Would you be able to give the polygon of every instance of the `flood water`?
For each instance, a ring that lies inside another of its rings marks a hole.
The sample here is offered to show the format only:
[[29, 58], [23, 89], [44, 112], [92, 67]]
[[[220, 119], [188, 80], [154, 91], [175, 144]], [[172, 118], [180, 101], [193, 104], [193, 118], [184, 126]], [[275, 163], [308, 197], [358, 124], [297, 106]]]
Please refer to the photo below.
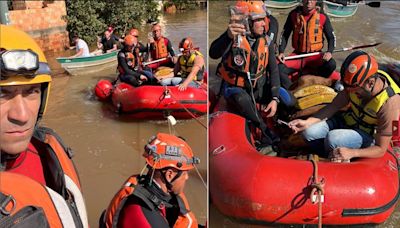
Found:
[[[108, 205], [114, 195], [128, 177], [133, 174], [139, 174], [146, 162], [142, 156], [144, 146], [149, 138], [159, 132], [170, 133], [167, 121], [144, 121], [120, 116], [113, 112], [111, 106], [97, 101], [92, 91], [98, 80], [103, 78], [114, 79], [117, 75], [115, 69], [91, 75], [68, 76], [55, 60], [56, 57], [73, 55], [72, 50], [60, 53], [48, 53], [47, 57], [53, 72], [53, 79], [47, 111], [42, 124], [55, 130], [75, 152], [74, 161], [80, 176], [89, 217], [89, 223], [91, 227], [98, 227], [98, 220], [101, 213]], [[207, 40], [207, 10], [193, 10], [169, 15], [164, 15], [161, 20], [165, 36], [171, 40], [177, 53], [179, 41], [186, 36], [191, 36], [195, 43], [206, 56]], [[194, 120], [179, 121], [171, 131], [177, 135], [184, 137], [195, 153], [202, 160], [198, 168], [203, 179], [207, 181], [207, 130]], [[191, 171], [185, 190], [191, 209], [195, 214], [200, 224], [205, 224], [207, 213], [207, 191], [196, 171]], [[146, 25], [141, 29], [140, 40], [147, 44], [147, 36], [150, 26]], [[206, 125], [207, 121], [206, 117], [201, 117], [199, 120]]]
[[[364, 50], [375, 55], [379, 63], [395, 62], [400, 63], [400, 2], [392, 1], [381, 1], [381, 8], [372, 8], [364, 5], [360, 5], [356, 14], [350, 18], [344, 18], [340, 19], [330, 17], [337, 39], [337, 48], [349, 47], [378, 42], [382, 42], [382, 45]], [[233, 5], [234, 2], [225, 1], [221, 2], [210, 1], [209, 6], [209, 45], [225, 31], [226, 31], [229, 20], [229, 13], [228, 6]], [[211, 203], [210, 208], [210, 227], [227, 227], [231, 228], [244, 227], [260, 227], [255, 225], [245, 224], [222, 215]], [[209, 59], [210, 85], [210, 89], [217, 92], [219, 88], [219, 80], [215, 75], [216, 66], [220, 60], [215, 60]], [[400, 227], [400, 206], [398, 205], [395, 211], [392, 215], [385, 223], [377, 227]], [[279, 24], [279, 36], [288, 15], [292, 9], [286, 10], [269, 9], [278, 20]], [[341, 64], [350, 52], [341, 52], [333, 55], [337, 63], [337, 70], [340, 69]], [[290, 53], [292, 49], [290, 44], [288, 44], [285, 53]], [[237, 186], [241, 188], [247, 186]], [[212, 169], [209, 174], [212, 175]]]

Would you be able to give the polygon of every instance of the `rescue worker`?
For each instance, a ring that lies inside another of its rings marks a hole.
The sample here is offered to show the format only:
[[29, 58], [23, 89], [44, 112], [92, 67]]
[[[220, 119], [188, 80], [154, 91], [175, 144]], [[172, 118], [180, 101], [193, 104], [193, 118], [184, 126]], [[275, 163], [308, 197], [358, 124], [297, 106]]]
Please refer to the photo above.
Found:
[[[279, 68], [282, 86], [288, 90], [292, 83], [288, 76], [290, 74], [294, 72], [298, 72], [302, 73], [303, 68], [311, 68], [316, 71], [311, 73], [327, 78], [330, 77], [336, 68], [336, 61], [331, 57], [336, 44], [336, 40], [333, 29], [328, 16], [324, 13], [320, 12], [320, 8], [316, 6], [317, 0], [303, 0], [303, 5], [298, 7], [290, 12], [285, 23], [280, 40], [278, 60], [280, 61]], [[285, 62], [285, 56], [284, 52], [289, 38], [292, 31], [292, 47], [295, 49], [291, 55], [295, 55], [316, 52], [320, 52], [320, 54], [299, 59], [287, 60]], [[324, 44], [324, 34], [328, 44], [327, 50], [325, 53], [321, 52]]]
[[[342, 76], [345, 89], [339, 93], [330, 104], [326, 106], [312, 117], [305, 120], [295, 119], [288, 124], [295, 132], [304, 131], [303, 135], [306, 141], [315, 152], [325, 157], [331, 156], [334, 161], [348, 161], [353, 158], [360, 157], [374, 158], [383, 156], [389, 146], [392, 134], [392, 122], [399, 119], [400, 101], [400, 89], [389, 75], [383, 71], [378, 70], [378, 65], [374, 57], [362, 51], [357, 51], [350, 54], [343, 63], [340, 72]], [[343, 114], [338, 111], [350, 103], [350, 107], [348, 111]]]
[[260, 128], [263, 134], [262, 145], [270, 145], [279, 140], [267, 127], [256, 108], [256, 102], [267, 105], [263, 111], [267, 113], [267, 117], [271, 117], [275, 115], [279, 101], [279, 93], [280, 83], [278, 70], [274, 53], [274, 49], [273, 45], [268, 46], [264, 33], [265, 19], [266, 15], [262, 1], [238, 1], [235, 6], [239, 9], [248, 9], [248, 12], [243, 12], [249, 16], [250, 31], [246, 32], [246, 26], [242, 24], [242, 20], [234, 15], [231, 16], [227, 31], [211, 44], [209, 53], [211, 58], [216, 59], [222, 57], [221, 61], [217, 68], [217, 75], [222, 78], [223, 82], [222, 88], [224, 97], [227, 101], [230, 111], [235, 112], [249, 120], [257, 127]]
[[143, 63], [144, 52], [145, 53], [147, 53], [147, 47], [140, 42], [138, 38], [139, 38], [139, 31], [135, 28], [133, 28], [127, 33], [133, 37], [133, 45], [132, 52], [137, 60], [138, 68], [142, 70], [144, 69], [150, 73], [146, 73], [146, 75], [150, 74], [151, 73], [151, 69], [147, 67], [143, 67], [142, 63]]
[[176, 62], [175, 54], [171, 41], [167, 38], [163, 36], [162, 35], [161, 27], [158, 23], [153, 25], [151, 29], [152, 31], [153, 36], [149, 38], [150, 47], [151, 59], [153, 61], [157, 60], [164, 59], [164, 60], [148, 65], [151, 69], [155, 69], [161, 66], [173, 67]]
[[100, 220], [100, 227], [114, 228], [115, 227], [137, 227], [146, 228], [155, 227], [159, 228], [176, 227], [184, 227], [197, 228], [198, 224], [194, 214], [190, 211], [188, 203], [183, 192], [185, 184], [189, 177], [188, 171], [194, 168], [195, 164], [199, 164], [199, 159], [195, 157], [189, 145], [182, 139], [172, 135], [159, 133], [151, 138], [145, 148], [144, 156], [146, 160], [146, 164], [148, 171], [146, 175], [134, 175], [129, 178], [112, 200], [108, 208], [103, 214]]
[[0, 160], [0, 227], [88, 227], [87, 215], [78, 175], [71, 159], [72, 153], [71, 149], [63, 144], [59, 136], [51, 129], [39, 126], [38, 123], [44, 114], [50, 90], [51, 82], [50, 69], [44, 54], [35, 41], [24, 32], [10, 26], [0, 25], [0, 65], [1, 69], [0, 88], [0, 147], [1, 151]]
[[135, 38], [131, 35], [127, 35], [124, 39], [124, 48], [119, 52], [117, 56], [118, 62], [118, 66], [117, 68], [119, 72], [119, 76], [118, 76], [121, 81], [129, 84], [136, 87], [141, 85], [146, 82], [151, 82], [154, 78], [151, 72], [146, 72], [140, 68], [140, 58], [135, 58], [135, 55], [133, 53], [134, 42]]
[[178, 90], [183, 92], [188, 86], [191, 87], [198, 88], [202, 81], [205, 68], [204, 65], [204, 59], [202, 54], [194, 48], [192, 39], [189, 37], [182, 39], [179, 45], [179, 48], [182, 53], [178, 58], [177, 64], [175, 64], [174, 73], [175, 77], [162, 79], [160, 83], [162, 85], [179, 85]]

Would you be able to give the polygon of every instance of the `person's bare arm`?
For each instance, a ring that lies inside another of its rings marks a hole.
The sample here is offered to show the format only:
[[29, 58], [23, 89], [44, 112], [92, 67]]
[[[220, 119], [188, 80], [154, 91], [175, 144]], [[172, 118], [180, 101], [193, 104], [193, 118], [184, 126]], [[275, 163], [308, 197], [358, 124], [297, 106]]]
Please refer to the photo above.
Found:
[[301, 119], [296, 119], [289, 122], [289, 126], [294, 132], [295, 133], [300, 132], [306, 129], [310, 126], [323, 120], [327, 119], [331, 117], [337, 112], [344, 107], [349, 104], [349, 98], [346, 92], [344, 91], [340, 91], [331, 103], [326, 106], [314, 115], [305, 120]]
[[78, 49], [80, 50], [74, 55], [69, 57], [72, 58], [73, 58], [81, 56], [83, 53], [83, 48]]
[[346, 91], [342, 90], [344, 91], [339, 92], [337, 95], [330, 104], [327, 105], [313, 116], [321, 120], [330, 118], [341, 109], [345, 107], [345, 106], [349, 104], [349, 97]]
[[203, 57], [199, 56], [196, 56], [195, 61], [194, 59], [194, 64], [191, 71], [186, 79], [180, 84], [178, 89], [181, 91], [187, 90], [186, 89], [187, 87], [190, 82], [194, 80], [199, 71], [204, 65], [204, 61]]
[[117, 49], [117, 43], [116, 45], [114, 42], [113, 47], [114, 48], [107, 50], [107, 53], [114, 51], [118, 50]]

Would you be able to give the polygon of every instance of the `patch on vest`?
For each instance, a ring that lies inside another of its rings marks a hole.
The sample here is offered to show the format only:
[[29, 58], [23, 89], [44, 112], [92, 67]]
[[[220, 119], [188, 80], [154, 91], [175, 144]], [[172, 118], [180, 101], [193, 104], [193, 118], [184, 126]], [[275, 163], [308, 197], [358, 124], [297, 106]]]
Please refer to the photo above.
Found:
[[239, 55], [235, 55], [233, 59], [235, 64], [238, 66], [243, 66], [244, 62], [244, 59], [242, 55], [238, 54]]
[[171, 146], [167, 145], [166, 147], [166, 151], [165, 154], [171, 156], [176, 156], [180, 157], [181, 155], [181, 148], [176, 146]]

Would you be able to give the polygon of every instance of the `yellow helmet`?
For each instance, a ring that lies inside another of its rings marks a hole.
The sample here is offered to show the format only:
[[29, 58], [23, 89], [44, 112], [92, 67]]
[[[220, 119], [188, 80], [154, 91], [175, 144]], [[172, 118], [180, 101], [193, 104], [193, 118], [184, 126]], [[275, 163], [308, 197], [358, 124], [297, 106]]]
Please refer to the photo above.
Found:
[[26, 33], [12, 26], [4, 25], [0, 25], [0, 66], [1, 70], [0, 87], [7, 86], [38, 84], [42, 84], [42, 96], [41, 105], [39, 110], [38, 119], [41, 118], [45, 111], [51, 83], [50, 69], [47, 63], [45, 55], [35, 41]]

